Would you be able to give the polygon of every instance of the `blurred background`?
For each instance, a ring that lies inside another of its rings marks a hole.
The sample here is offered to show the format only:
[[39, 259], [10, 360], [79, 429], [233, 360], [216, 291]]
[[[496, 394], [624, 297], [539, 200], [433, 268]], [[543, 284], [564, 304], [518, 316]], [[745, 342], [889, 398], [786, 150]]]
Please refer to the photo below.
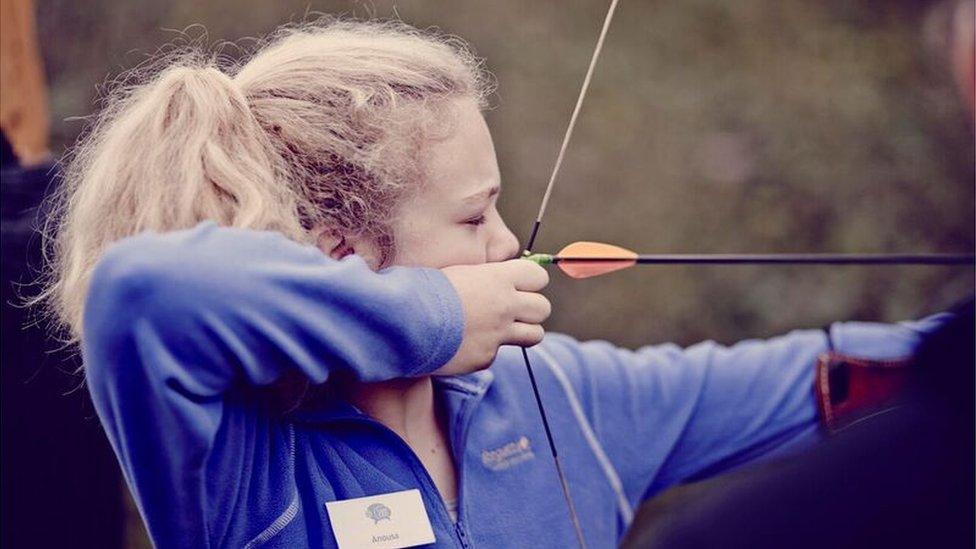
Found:
[[[972, 252], [974, 245], [974, 122], [952, 78], [947, 46], [953, 2], [894, 0], [622, 0], [535, 248], [551, 252], [574, 240], [606, 240], [644, 253], [773, 252]], [[315, 17], [315, 13], [400, 19], [419, 27], [435, 27], [468, 40], [499, 81], [488, 117], [504, 178], [500, 209], [513, 231], [524, 240], [536, 212], [608, 3], [604, 1], [262, 1], [36, 0], [34, 8], [50, 116], [49, 150], [56, 160], [70, 147], [97, 106], [98, 87], [174, 40], [200, 39], [213, 43], [262, 36], [281, 24]], [[547, 293], [555, 306], [548, 328], [583, 339], [602, 338], [629, 347], [666, 342], [689, 344], [708, 338], [727, 343], [845, 320], [898, 321], [939, 311], [973, 292], [973, 269], [946, 267], [657, 267], [636, 269], [579, 282], [555, 275]], [[58, 525], [69, 525], [74, 546], [146, 546], [137, 517], [116, 504], [124, 492], [116, 466], [83, 391], [72, 391], [82, 380], [68, 373], [76, 364], [62, 354], [14, 366], [4, 350], [4, 546], [47, 546], [36, 541], [59, 539]], [[59, 471], [23, 473], [41, 459]], [[14, 498], [30, 491], [34, 500]], [[20, 408], [8, 407], [10, 394]]]

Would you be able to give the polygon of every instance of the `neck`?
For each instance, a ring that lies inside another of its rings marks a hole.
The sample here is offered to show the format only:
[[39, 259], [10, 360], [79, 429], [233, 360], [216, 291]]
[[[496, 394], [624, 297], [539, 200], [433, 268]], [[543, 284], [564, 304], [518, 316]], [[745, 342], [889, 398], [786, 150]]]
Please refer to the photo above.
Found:
[[423, 440], [429, 437], [432, 428], [436, 428], [436, 410], [432, 379], [428, 376], [416, 378], [404, 378], [372, 383], [350, 382], [343, 390], [348, 401], [364, 412], [395, 432], [408, 443], [414, 440]]

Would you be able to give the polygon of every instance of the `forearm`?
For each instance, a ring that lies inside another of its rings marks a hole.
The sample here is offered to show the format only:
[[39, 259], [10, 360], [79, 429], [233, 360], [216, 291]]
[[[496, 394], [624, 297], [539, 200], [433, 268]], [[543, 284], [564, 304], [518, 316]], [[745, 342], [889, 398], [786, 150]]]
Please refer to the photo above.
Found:
[[433, 371], [451, 357], [459, 344], [462, 325], [460, 306], [447, 280], [435, 269], [393, 269], [374, 274], [358, 257], [336, 262], [312, 247], [296, 244], [274, 233], [219, 228], [207, 223], [192, 230], [161, 235], [147, 234], [128, 239], [110, 249], [95, 270], [87, 303], [83, 344], [89, 369], [120, 364], [119, 355], [105, 352], [130, 340], [137, 342], [141, 353], [128, 358], [153, 362], [157, 356], [168, 355], [175, 359], [169, 364], [156, 364], [157, 374], [182, 385], [189, 392], [203, 397], [218, 394], [239, 379], [252, 384], [268, 384], [290, 366], [298, 369], [315, 382], [324, 382], [332, 369], [343, 368], [364, 379], [385, 379]]
[[[815, 387], [817, 359], [830, 350], [824, 330], [800, 330], [768, 340], [748, 340], [728, 347], [710, 341], [685, 348], [669, 344], [645, 347], [634, 352], [602, 342], [581, 342], [565, 337], [550, 337], [549, 351], [564, 366], [587, 405], [592, 423], [633, 498], [655, 493], [676, 483], [720, 473], [739, 465], [795, 451], [822, 438]], [[938, 325], [929, 319], [923, 322], [891, 325], [855, 323], [838, 323], [831, 329], [841, 349], [881, 359], [911, 355], [925, 333]]]

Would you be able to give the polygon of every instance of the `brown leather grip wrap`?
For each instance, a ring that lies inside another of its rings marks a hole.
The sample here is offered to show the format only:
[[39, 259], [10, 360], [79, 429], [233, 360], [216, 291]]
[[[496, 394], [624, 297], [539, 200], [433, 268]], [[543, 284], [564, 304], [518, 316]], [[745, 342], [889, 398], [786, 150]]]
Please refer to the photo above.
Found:
[[911, 358], [892, 360], [874, 360], [848, 356], [833, 351], [819, 355], [816, 367], [815, 389], [821, 421], [826, 430], [832, 434], [857, 421], [867, 417], [892, 404], [905, 389], [911, 374]]

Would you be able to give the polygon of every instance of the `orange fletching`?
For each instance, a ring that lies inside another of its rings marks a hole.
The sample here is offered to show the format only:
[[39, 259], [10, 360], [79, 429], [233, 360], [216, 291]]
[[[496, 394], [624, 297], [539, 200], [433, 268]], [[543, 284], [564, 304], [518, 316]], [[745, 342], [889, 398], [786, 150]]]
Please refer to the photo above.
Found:
[[559, 268], [570, 277], [579, 279], [593, 277], [628, 268], [636, 264], [637, 253], [618, 246], [603, 243], [582, 241], [570, 244], [562, 249], [557, 255]]

